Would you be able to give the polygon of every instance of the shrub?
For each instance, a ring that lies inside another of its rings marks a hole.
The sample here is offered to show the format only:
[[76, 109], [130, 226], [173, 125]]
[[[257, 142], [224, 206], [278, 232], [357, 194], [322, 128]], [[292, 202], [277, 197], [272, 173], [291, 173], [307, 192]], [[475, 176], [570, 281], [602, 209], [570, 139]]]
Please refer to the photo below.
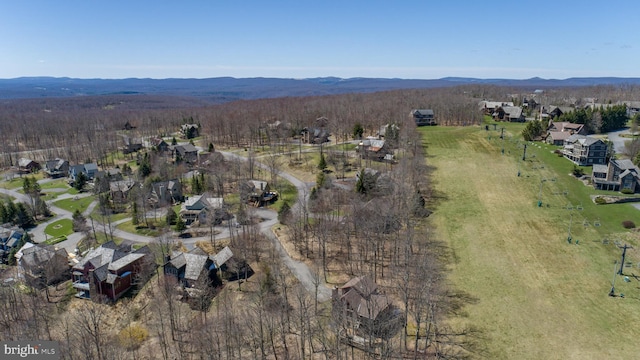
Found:
[[631, 229], [636, 227], [634, 222], [629, 220], [626, 220], [622, 222], [623, 227], [627, 229]]
[[118, 335], [119, 341], [121, 345], [129, 350], [137, 348], [148, 338], [148, 330], [140, 325], [134, 324], [122, 329]]
[[584, 175], [584, 171], [583, 169], [579, 167], [574, 165], [573, 171], [572, 172], [575, 177], [582, 177]]
[[626, 194], [632, 194], [634, 193], [633, 190], [626, 188], [625, 188], [621, 190], [621, 193]]
[[598, 204], [605, 204], [607, 203], [605, 199], [602, 197], [596, 197], [595, 199], [595, 203]]

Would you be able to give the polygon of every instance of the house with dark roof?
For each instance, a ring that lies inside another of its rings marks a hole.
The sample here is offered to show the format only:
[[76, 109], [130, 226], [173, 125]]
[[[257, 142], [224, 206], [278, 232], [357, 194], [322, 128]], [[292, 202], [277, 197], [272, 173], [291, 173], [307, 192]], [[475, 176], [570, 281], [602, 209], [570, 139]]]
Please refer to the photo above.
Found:
[[122, 150], [123, 154], [127, 154], [139, 151], [143, 148], [143, 142], [141, 138], [130, 137], [125, 135], [123, 138], [124, 146], [123, 144]]
[[562, 151], [563, 156], [580, 166], [588, 166], [598, 164], [602, 165], [606, 164], [606, 158], [608, 147], [606, 143], [601, 139], [593, 137], [576, 134], [574, 134], [565, 139]]
[[149, 140], [149, 146], [156, 150], [157, 151], [163, 153], [169, 150], [169, 145], [165, 140], [160, 137], [154, 137], [150, 139]]
[[342, 286], [334, 288], [332, 292], [333, 314], [337, 316], [351, 324], [351, 326], [359, 330], [376, 335], [376, 331], [381, 328], [379, 324], [392, 322], [397, 317], [390, 300], [387, 296], [379, 291], [378, 287], [372, 279], [368, 276], [361, 276], [352, 279]]
[[438, 124], [435, 119], [434, 112], [432, 109], [415, 109], [411, 111], [410, 115], [414, 121], [417, 126], [430, 126]]
[[300, 131], [301, 138], [301, 142], [309, 144], [322, 144], [329, 141], [330, 133], [328, 130], [322, 127], [305, 127]]
[[18, 161], [18, 171], [21, 173], [32, 173], [37, 171], [40, 170], [41, 166], [39, 163], [33, 160], [26, 158], [20, 158]]
[[64, 177], [68, 175], [69, 167], [69, 162], [66, 160], [58, 158], [46, 161], [44, 171], [49, 177], [54, 178]]
[[214, 197], [208, 191], [203, 194], [186, 198], [182, 205], [179, 215], [188, 226], [195, 222], [202, 224], [207, 223], [210, 219], [215, 224], [219, 224], [223, 219], [227, 218], [228, 214], [224, 209], [224, 202], [222, 197]]
[[221, 283], [219, 275], [219, 271], [223, 271], [226, 264], [233, 256], [232, 250], [226, 247], [215, 255], [208, 255], [198, 248], [195, 248], [188, 253], [175, 251], [168, 256], [164, 265], [164, 274], [175, 278], [181, 285], [185, 289], [192, 289], [207, 290], [203, 287], [210, 286], [215, 286]]
[[174, 180], [164, 181], [152, 183], [151, 187], [151, 191], [147, 200], [152, 206], [159, 207], [169, 205], [183, 201], [182, 186], [178, 179], [172, 179]]
[[15, 255], [20, 273], [29, 285], [36, 288], [40, 288], [66, 280], [70, 277], [68, 253], [64, 248], [58, 249], [51, 245], [26, 243]]
[[76, 181], [77, 175], [78, 177], [81, 173], [86, 176], [88, 180], [93, 180], [98, 173], [98, 169], [97, 164], [93, 163], [87, 163], [85, 164], [81, 164], [73, 165], [69, 167], [69, 177], [72, 181]]
[[6, 225], [0, 225], [0, 263], [7, 263], [9, 254], [13, 249], [17, 249], [20, 245], [25, 232], [20, 228], [15, 226], [11, 227], [7, 227]]
[[174, 147], [174, 154], [176, 161], [182, 161], [189, 164], [193, 164], [197, 163], [198, 159], [198, 152], [197, 148], [193, 145], [189, 144], [182, 145], [178, 145]]
[[153, 257], [148, 247], [144, 246], [133, 251], [130, 245], [119, 246], [110, 241], [88, 252], [72, 269], [73, 287], [77, 292], [76, 297], [101, 301], [105, 300], [116, 301], [136, 284], [140, 280], [145, 278], [147, 274], [153, 267]]
[[278, 196], [278, 193], [274, 191], [271, 191], [270, 186], [267, 181], [255, 180], [249, 180], [240, 184], [241, 199], [254, 205], [255, 206], [261, 206], [265, 203], [276, 200]]
[[640, 169], [634, 165], [632, 161], [627, 159], [621, 160], [611, 159], [607, 165], [594, 165], [593, 168], [591, 180], [595, 189], [614, 191], [621, 191], [626, 190], [634, 193], [640, 191]]
[[198, 124], [182, 124], [180, 128], [180, 131], [183, 137], [187, 139], [191, 139], [199, 136], [199, 132], [200, 128]]
[[124, 180], [114, 181], [109, 182], [109, 190], [111, 201], [116, 204], [123, 204], [129, 201], [129, 196], [132, 191], [139, 183], [133, 179]]

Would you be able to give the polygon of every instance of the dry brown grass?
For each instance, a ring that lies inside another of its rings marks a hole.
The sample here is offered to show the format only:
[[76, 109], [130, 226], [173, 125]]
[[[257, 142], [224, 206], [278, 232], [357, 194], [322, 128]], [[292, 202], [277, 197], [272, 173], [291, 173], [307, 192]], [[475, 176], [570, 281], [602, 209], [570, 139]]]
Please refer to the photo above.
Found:
[[[478, 326], [486, 338], [487, 359], [619, 359], [636, 358], [640, 348], [636, 338], [640, 330], [640, 293], [637, 280], [625, 284], [619, 276], [616, 289], [627, 294], [625, 299], [608, 297], [614, 262], [621, 254], [615, 246], [602, 244], [601, 228], [582, 228], [582, 224], [574, 223], [574, 239], [580, 239], [580, 245], [566, 243], [569, 213], [554, 202], [546, 191], [545, 198], [553, 204], [550, 208], [536, 206], [540, 177], [567, 176], [553, 173], [549, 167], [531, 172], [532, 178], [517, 177], [517, 156], [501, 155], [499, 145], [488, 140], [485, 133], [477, 128], [431, 128], [423, 130], [430, 164], [435, 167], [432, 184], [443, 197], [431, 218], [439, 237], [446, 241], [454, 252], [456, 261], [451, 264], [451, 280], [455, 286], [477, 298], [479, 303], [466, 307], [467, 316], [452, 319], [452, 323]], [[628, 269], [629, 273], [638, 273], [638, 269]]]

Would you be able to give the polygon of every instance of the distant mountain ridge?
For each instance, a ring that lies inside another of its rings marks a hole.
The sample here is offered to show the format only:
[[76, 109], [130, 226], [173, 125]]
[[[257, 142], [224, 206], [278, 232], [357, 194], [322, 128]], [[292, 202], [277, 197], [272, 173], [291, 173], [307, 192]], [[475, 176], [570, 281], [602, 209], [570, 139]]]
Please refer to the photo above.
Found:
[[329, 77], [301, 79], [277, 78], [241, 78], [225, 77], [198, 79], [180, 78], [157, 79], [141, 78], [113, 79], [86, 79], [47, 77], [22, 77], [11, 79], [0, 79], [0, 99], [89, 96], [123, 94], [170, 95], [207, 98], [211, 102], [223, 102], [235, 100], [297, 96], [310, 96], [352, 93], [365, 93], [389, 90], [421, 88], [431, 88], [457, 86], [464, 84], [490, 84], [494, 85], [534, 88], [587, 86], [602, 85], [640, 84], [640, 78], [598, 77], [555, 79], [534, 78], [521, 80], [511, 79], [487, 79], [456, 77], [448, 77], [430, 80], [386, 78], [345, 78]]

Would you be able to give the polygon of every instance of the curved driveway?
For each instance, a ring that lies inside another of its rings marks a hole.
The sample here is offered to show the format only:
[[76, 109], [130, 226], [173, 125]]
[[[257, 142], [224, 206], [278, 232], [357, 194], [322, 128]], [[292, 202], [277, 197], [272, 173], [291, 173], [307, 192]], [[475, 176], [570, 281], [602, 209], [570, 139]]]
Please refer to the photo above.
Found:
[[[264, 220], [259, 225], [260, 231], [270, 240], [284, 263], [305, 288], [309, 292], [315, 295], [320, 303], [331, 298], [331, 291], [321, 279], [319, 274], [314, 273], [305, 263], [294, 260], [289, 256], [278, 238], [271, 229], [278, 222], [276, 211], [264, 209], [256, 209], [256, 215]], [[97, 230], [127, 240], [140, 243], [149, 243], [158, 238], [134, 234], [115, 228], [119, 223], [129, 221], [125, 219], [112, 223], [110, 229], [108, 224], [103, 224], [94, 219], [93, 224]], [[56, 216], [30, 230], [34, 242], [42, 242], [46, 240], [44, 230], [48, 224], [64, 218], [72, 219], [72, 213], [48, 203], [51, 210]], [[287, 173], [279, 171], [278, 175], [290, 182], [297, 188], [299, 199], [292, 208], [297, 210], [301, 203], [306, 204], [309, 198], [310, 188], [314, 185], [305, 183]], [[57, 246], [63, 247], [69, 252], [73, 252], [83, 236], [81, 233], [73, 233]], [[15, 190], [0, 189], [0, 192], [13, 197], [22, 202], [28, 201], [28, 197]], [[223, 239], [230, 237], [230, 231], [240, 231], [240, 229], [225, 227], [216, 227], [220, 232], [216, 234], [216, 238]], [[184, 245], [191, 249], [199, 240], [209, 240], [210, 236], [181, 239]], [[248, 159], [232, 153], [221, 152], [226, 159], [230, 158], [246, 161]], [[84, 213], [87, 217], [96, 205], [94, 201]], [[256, 165], [269, 170], [267, 165], [256, 161]], [[92, 226], [91, 220], [87, 219], [87, 225]], [[90, 196], [89, 193], [80, 196]]]

